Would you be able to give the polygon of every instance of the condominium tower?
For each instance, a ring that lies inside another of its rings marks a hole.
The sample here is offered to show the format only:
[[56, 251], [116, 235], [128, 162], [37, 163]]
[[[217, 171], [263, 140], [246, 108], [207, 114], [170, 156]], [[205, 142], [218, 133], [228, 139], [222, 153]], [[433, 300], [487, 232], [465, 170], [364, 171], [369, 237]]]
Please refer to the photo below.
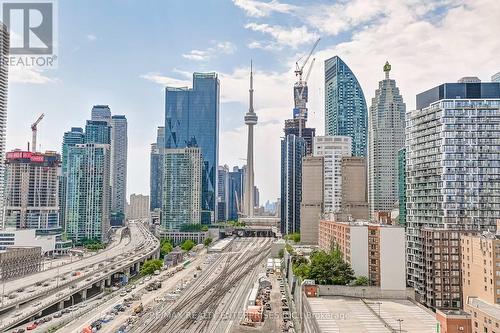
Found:
[[[408, 112], [406, 116], [406, 172], [407, 212], [406, 221], [407, 243], [407, 263], [408, 282], [415, 290], [420, 301], [432, 307], [443, 308], [461, 308], [460, 290], [456, 290], [454, 295], [436, 290], [436, 285], [451, 285], [445, 281], [450, 274], [460, 274], [460, 261], [456, 260], [452, 263], [452, 256], [441, 256], [436, 253], [441, 248], [433, 239], [440, 240], [439, 232], [451, 233], [450, 237], [446, 237], [446, 245], [450, 247], [449, 238], [453, 243], [456, 255], [460, 256], [459, 233], [467, 231], [481, 231], [495, 226], [500, 213], [500, 83], [470, 82], [472, 83], [445, 83], [417, 95], [416, 110]], [[433, 259], [438, 258], [449, 262], [437, 266], [433, 266]], [[453, 266], [454, 272], [441, 272]], [[426, 250], [430, 251], [426, 257]], [[460, 288], [460, 282], [456, 286]]]
[[65, 229], [67, 236], [77, 244], [89, 239], [105, 242], [108, 240], [108, 233], [110, 226], [110, 206], [111, 202], [110, 171], [110, 144], [96, 143], [77, 144], [69, 149], [68, 168], [66, 191], [66, 204]]
[[0, 226], [1, 226], [3, 219], [4, 206], [5, 166], [6, 134], [7, 112], [8, 81], [8, 60], [10, 40], [8, 29], [4, 24], [0, 22], [0, 96]]
[[54, 152], [36, 153], [18, 150], [7, 153], [6, 166], [5, 227], [9, 227], [19, 229], [51, 229], [59, 227], [59, 211], [58, 178], [60, 163], [60, 155]]
[[125, 213], [127, 182], [127, 156], [128, 152], [127, 123], [126, 117], [122, 115], [113, 115], [111, 118], [111, 181], [112, 188], [111, 203], [111, 212], [114, 214], [124, 215]]
[[66, 193], [67, 179], [68, 170], [69, 154], [70, 147], [73, 147], [78, 144], [83, 144], [85, 139], [83, 129], [79, 127], [72, 127], [70, 131], [64, 133], [63, 138], [62, 148], [61, 165], [61, 174], [59, 177], [59, 194], [60, 214], [59, 218], [61, 227], [64, 229], [65, 225], [66, 197]]
[[166, 231], [180, 230], [183, 225], [190, 224], [198, 224], [201, 222], [202, 174], [202, 167], [203, 161], [200, 148], [196, 147], [190, 147], [177, 149], [166, 149], [164, 163], [164, 182], [163, 180], [164, 192], [161, 226]]
[[335, 56], [325, 61], [325, 135], [330, 136], [348, 136], [352, 138], [352, 156], [366, 156], [367, 150], [367, 110], [365, 98], [361, 87], [357, 79], [352, 71], [339, 56]]
[[340, 212], [342, 204], [342, 158], [351, 156], [352, 148], [352, 138], [348, 136], [318, 136], [314, 138], [314, 156], [323, 157], [324, 161], [324, 179], [323, 186], [324, 208], [324, 213], [329, 213]]
[[389, 77], [391, 66], [387, 61], [383, 68], [385, 75], [385, 79], [379, 82], [379, 87], [376, 91], [370, 109], [368, 119], [369, 122], [368, 127], [369, 148], [368, 155], [368, 170], [369, 178], [368, 187], [370, 215], [375, 217], [375, 212], [390, 212], [393, 208], [398, 199], [398, 151], [405, 146], [405, 112], [406, 108], [395, 81]]

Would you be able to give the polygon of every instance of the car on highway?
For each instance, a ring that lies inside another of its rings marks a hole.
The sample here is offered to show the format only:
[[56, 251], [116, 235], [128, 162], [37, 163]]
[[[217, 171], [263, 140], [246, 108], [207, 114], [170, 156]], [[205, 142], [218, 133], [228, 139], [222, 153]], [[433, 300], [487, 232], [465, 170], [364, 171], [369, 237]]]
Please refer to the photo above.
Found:
[[35, 302], [31, 305], [34, 307], [38, 307], [37, 306], [41, 305], [41, 302], [39, 301]]
[[25, 329], [21, 328], [19, 328], [14, 330], [13, 329], [12, 333], [24, 333], [25, 331]]
[[56, 312], [53, 316], [54, 318], [58, 318], [62, 317], [63, 313], [62, 311], [60, 312]]

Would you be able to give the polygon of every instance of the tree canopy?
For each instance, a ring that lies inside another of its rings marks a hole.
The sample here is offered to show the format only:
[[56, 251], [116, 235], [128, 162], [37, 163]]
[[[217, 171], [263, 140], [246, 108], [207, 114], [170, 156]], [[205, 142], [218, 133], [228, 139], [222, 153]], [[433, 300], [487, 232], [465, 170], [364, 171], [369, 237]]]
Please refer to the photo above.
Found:
[[163, 265], [163, 261], [159, 259], [153, 259], [151, 260], [147, 260], [144, 264], [140, 270], [141, 275], [149, 275], [153, 274], [156, 270], [160, 270], [161, 269]]
[[211, 239], [213, 238], [207, 237], [204, 241], [204, 246], [206, 247], [210, 246], [213, 240]]
[[197, 245], [191, 240], [189, 239], [187, 240], [185, 240], [181, 245], [181, 249], [187, 252], [189, 251]]
[[285, 239], [294, 241], [295, 243], [299, 243], [301, 239], [300, 233], [291, 233], [293, 234], [289, 234], [285, 236]]
[[168, 239], [162, 239], [161, 242], [160, 255], [163, 257], [168, 254], [173, 250], [173, 246], [170, 240]]
[[311, 255], [309, 261], [304, 257], [299, 257], [295, 259], [292, 259], [292, 267], [294, 274], [304, 279], [311, 279], [322, 285], [348, 285], [355, 279], [354, 272], [349, 264], [343, 261], [342, 256], [339, 250], [335, 250], [329, 253], [322, 251], [314, 251]]

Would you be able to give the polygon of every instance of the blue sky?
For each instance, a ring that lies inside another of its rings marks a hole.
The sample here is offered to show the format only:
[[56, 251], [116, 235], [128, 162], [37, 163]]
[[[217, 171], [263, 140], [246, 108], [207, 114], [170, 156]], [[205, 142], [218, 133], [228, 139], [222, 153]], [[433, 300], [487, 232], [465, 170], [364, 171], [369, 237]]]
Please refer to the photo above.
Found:
[[318, 37], [322, 37], [310, 81], [310, 125], [315, 126], [318, 134], [323, 134], [323, 60], [336, 55], [342, 56], [362, 83], [368, 106], [382, 75], [382, 64], [388, 59], [394, 67], [391, 73], [399, 85], [408, 108], [414, 107], [415, 94], [445, 81], [455, 81], [462, 76], [475, 75], [486, 81], [499, 69], [500, 41], [491, 37], [491, 31], [500, 31], [500, 4], [494, 0], [421, 0], [287, 1], [229, 0], [179, 1], [98, 0], [84, 1], [58, 0], [58, 69], [37, 72], [15, 68], [10, 70], [7, 149], [24, 148], [30, 137], [30, 125], [42, 111], [46, 116], [39, 128], [39, 142], [44, 150], [59, 150], [63, 133], [72, 126], [83, 126], [93, 104], [109, 104], [114, 114], [125, 114], [129, 122], [129, 193], [149, 193], [149, 144], [155, 140], [155, 128], [164, 122], [164, 85], [189, 86], [192, 71], [215, 71], [220, 73], [222, 102], [221, 107], [220, 164], [242, 164], [246, 151], [243, 115], [247, 108], [249, 61], [253, 58], [255, 69], [255, 103], [260, 122], [256, 130], [256, 183], [261, 189], [261, 198], [275, 200], [279, 195], [279, 142], [284, 120], [291, 116], [294, 61], [307, 51]]

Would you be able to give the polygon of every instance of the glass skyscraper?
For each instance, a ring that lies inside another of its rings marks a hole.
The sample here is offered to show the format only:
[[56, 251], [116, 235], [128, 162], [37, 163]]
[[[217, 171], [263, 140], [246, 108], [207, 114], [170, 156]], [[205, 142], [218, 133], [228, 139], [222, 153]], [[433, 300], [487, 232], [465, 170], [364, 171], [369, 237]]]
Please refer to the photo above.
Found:
[[203, 165], [201, 179], [202, 185], [201, 220], [204, 225], [215, 221], [217, 210], [217, 181], [219, 126], [219, 98], [220, 92], [218, 75], [214, 73], [193, 73], [193, 89], [167, 87], [165, 98], [165, 148], [169, 149], [174, 148], [199, 147], [203, 158]]
[[105, 121], [109, 122], [111, 119], [111, 111], [109, 106], [107, 105], [94, 105], [91, 111], [91, 120], [98, 121]]
[[108, 233], [110, 226], [110, 197], [111, 193], [110, 180], [110, 144], [103, 144], [87, 143], [73, 146], [69, 148], [67, 183], [66, 220], [65, 230], [69, 238], [78, 244], [87, 239], [92, 239], [106, 242]]
[[353, 156], [365, 157], [367, 153], [367, 108], [365, 98], [361, 87], [356, 77], [349, 67], [337, 55], [325, 61], [325, 136], [350, 136], [352, 139], [352, 152]]
[[88, 120], [85, 129], [85, 143], [109, 144], [111, 144], [111, 128], [108, 122], [104, 121], [100, 121]]
[[78, 144], [83, 144], [85, 139], [83, 129], [79, 127], [72, 127], [70, 131], [64, 133], [62, 147], [62, 153], [61, 174], [59, 177], [59, 194], [60, 216], [59, 220], [62, 228], [64, 229], [65, 225], [66, 194], [67, 177], [69, 157], [69, 152], [70, 148]]
[[300, 209], [302, 194], [302, 159], [306, 154], [306, 141], [302, 138], [292, 134], [285, 136], [281, 142], [281, 233], [284, 235], [292, 233], [300, 232]]
[[239, 216], [238, 213], [240, 213], [242, 208], [243, 195], [244, 191], [244, 180], [245, 170], [236, 166], [232, 170], [228, 175], [229, 190], [228, 197], [228, 220], [234, 221], [238, 220]]
[[158, 127], [157, 134], [157, 141], [151, 145], [150, 162], [150, 211], [154, 211], [156, 209], [162, 209], [162, 194], [163, 190], [162, 186], [163, 182], [163, 170], [165, 143], [165, 127]]

